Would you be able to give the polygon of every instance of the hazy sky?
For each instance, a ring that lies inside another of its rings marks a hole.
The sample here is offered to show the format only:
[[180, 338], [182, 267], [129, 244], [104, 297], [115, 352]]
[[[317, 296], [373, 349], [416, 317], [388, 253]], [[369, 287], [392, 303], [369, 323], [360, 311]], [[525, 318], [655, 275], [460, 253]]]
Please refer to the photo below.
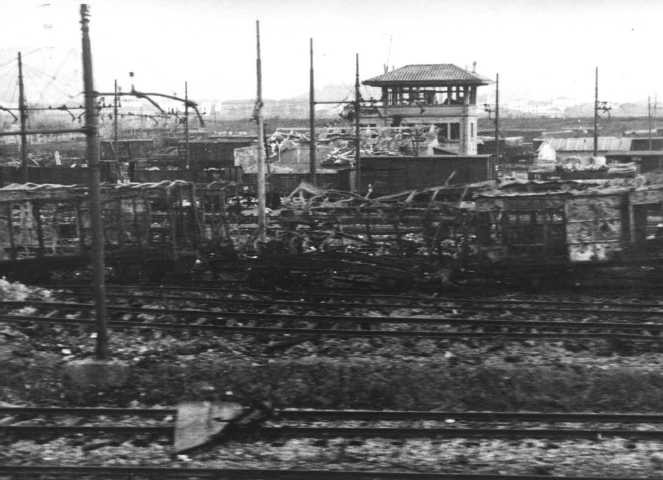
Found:
[[[192, 98], [251, 98], [255, 93], [255, 19], [261, 19], [263, 51], [264, 93], [267, 98], [284, 98], [308, 92], [308, 38], [314, 36], [317, 86], [353, 83], [355, 51], [359, 53], [362, 80], [381, 73], [383, 64], [398, 66], [410, 63], [454, 63], [462, 67], [478, 62], [478, 72], [491, 78], [499, 71], [505, 102], [519, 98], [546, 99], [566, 96], [578, 101], [592, 101], [594, 65], [599, 65], [601, 77], [601, 99], [615, 101], [641, 101], [663, 89], [663, 62], [659, 62], [660, 23], [663, 18], [663, 0], [291, 0], [91, 0], [91, 33], [97, 90], [111, 89], [116, 77], [125, 88], [129, 86], [128, 71], [136, 72], [136, 88], [182, 94], [184, 80], [188, 80]], [[0, 0], [0, 98], [4, 103], [16, 97], [16, 50], [25, 52], [27, 98], [36, 101], [76, 94], [81, 91], [79, 2], [70, 0]]]

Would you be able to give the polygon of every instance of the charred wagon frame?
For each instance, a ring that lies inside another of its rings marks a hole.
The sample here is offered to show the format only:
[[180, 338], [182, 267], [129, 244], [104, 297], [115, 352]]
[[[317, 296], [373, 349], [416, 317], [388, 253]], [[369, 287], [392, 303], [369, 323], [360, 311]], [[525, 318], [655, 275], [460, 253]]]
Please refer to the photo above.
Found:
[[[201, 187], [199, 193], [193, 183], [182, 181], [165, 181], [159, 183], [103, 185], [101, 195], [103, 232], [108, 266], [119, 273], [149, 271], [158, 274], [166, 270], [176, 270], [190, 267], [202, 250], [209, 250], [227, 235], [227, 231], [219, 227], [225, 220], [225, 184], [212, 184]], [[82, 186], [15, 184], [0, 189], [0, 273], [20, 277], [34, 278], [49, 271], [81, 268], [88, 262], [91, 248], [89, 197], [87, 188]]]
[[653, 276], [658, 269], [654, 266], [663, 259], [663, 184], [640, 185], [611, 183], [554, 182], [546, 184], [529, 183], [526, 188], [543, 191], [510, 191], [509, 186], [489, 192], [478, 193], [474, 205], [476, 245], [476, 254], [472, 261], [486, 277], [505, 278], [512, 274], [552, 278], [563, 273], [576, 280], [605, 268], [611, 268], [609, 277], [625, 279], [634, 272], [619, 271], [618, 275], [614, 268], [638, 268], [640, 277], [646, 269]]

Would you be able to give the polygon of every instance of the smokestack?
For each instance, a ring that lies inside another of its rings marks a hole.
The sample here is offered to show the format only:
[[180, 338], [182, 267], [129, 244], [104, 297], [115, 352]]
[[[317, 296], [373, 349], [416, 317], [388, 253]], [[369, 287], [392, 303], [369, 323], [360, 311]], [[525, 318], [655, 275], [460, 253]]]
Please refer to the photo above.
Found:
[[476, 74], [476, 70], [477, 62], [475, 61], [473, 61], [473, 64], [472, 73]]

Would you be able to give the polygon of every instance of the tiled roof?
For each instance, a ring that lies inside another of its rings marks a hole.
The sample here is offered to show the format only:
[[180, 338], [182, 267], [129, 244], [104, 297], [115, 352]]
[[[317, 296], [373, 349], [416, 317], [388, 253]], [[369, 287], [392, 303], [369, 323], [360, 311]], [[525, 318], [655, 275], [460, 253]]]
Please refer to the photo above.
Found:
[[[578, 137], [576, 138], [549, 138], [543, 139], [543, 143], [547, 143], [557, 151], [571, 151], [588, 152], [593, 150], [593, 137]], [[631, 142], [632, 138], [603, 136], [598, 138], [598, 151], [629, 151], [631, 148]]]
[[401, 67], [364, 81], [363, 84], [373, 86], [386, 86], [398, 84], [429, 86], [460, 84], [487, 85], [490, 81], [474, 73], [464, 70], [453, 64], [414, 64]]

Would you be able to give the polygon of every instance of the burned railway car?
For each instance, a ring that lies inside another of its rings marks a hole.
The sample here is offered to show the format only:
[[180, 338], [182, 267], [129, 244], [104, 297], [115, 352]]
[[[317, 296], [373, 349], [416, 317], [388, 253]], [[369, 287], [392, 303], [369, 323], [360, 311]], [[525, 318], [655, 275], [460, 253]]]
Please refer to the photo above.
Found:
[[[226, 209], [223, 203], [214, 203], [210, 198], [219, 198], [226, 185], [212, 184], [201, 189], [204, 194], [198, 194], [193, 183], [181, 181], [165, 181], [159, 183], [102, 185], [102, 219], [107, 267], [117, 275], [128, 275], [148, 272], [157, 277], [166, 270], [188, 269], [200, 254], [201, 249], [209, 249], [224, 232], [212, 226], [219, 225]], [[89, 260], [91, 241], [88, 189], [83, 186], [12, 184], [0, 189], [0, 273], [18, 278], [33, 279], [56, 272], [70, 272], [84, 267]], [[205, 228], [204, 221], [213, 227]]]
[[643, 181], [578, 181], [574, 182], [547, 182], [506, 185], [499, 189], [478, 194], [474, 204], [476, 247], [475, 263], [485, 266], [497, 276], [507, 277], [509, 272], [526, 272], [554, 276], [554, 272], [587, 272], [598, 266], [654, 265], [663, 259], [663, 184], [647, 184]]
[[290, 204], [279, 220], [282, 234], [302, 250], [361, 254], [366, 258], [397, 259], [408, 258], [413, 266], [418, 263], [420, 272], [457, 279], [485, 279], [489, 281], [525, 283], [542, 279], [558, 280], [563, 277], [572, 282], [584, 281], [605, 267], [616, 280], [632, 274], [625, 269], [641, 271], [648, 269], [655, 275], [660, 269], [655, 265], [663, 260], [663, 183], [658, 178], [641, 176], [636, 179], [616, 179], [534, 182], [516, 182], [497, 186], [491, 181], [468, 185], [432, 187], [369, 199], [343, 192], [326, 191], [302, 184], [290, 197]]
[[262, 250], [262, 263], [253, 267], [248, 280], [258, 286], [305, 287], [313, 283], [332, 288], [360, 288], [400, 290], [413, 287], [417, 281], [437, 278], [458, 265], [469, 227], [466, 223], [471, 217], [460, 206], [468, 191], [481, 185], [444, 186], [408, 191], [382, 197], [368, 198], [348, 192], [323, 189], [303, 182], [286, 200], [279, 216], [270, 219], [270, 243]]

